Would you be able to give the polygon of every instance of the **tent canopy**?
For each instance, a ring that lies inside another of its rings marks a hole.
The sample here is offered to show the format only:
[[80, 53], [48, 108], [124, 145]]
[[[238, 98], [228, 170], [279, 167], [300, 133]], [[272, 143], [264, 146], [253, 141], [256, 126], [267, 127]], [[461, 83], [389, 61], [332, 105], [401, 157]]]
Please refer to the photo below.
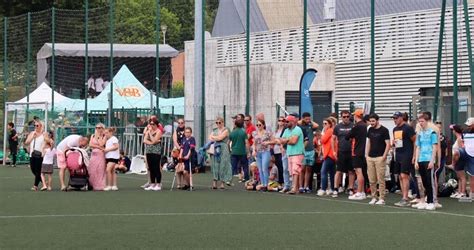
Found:
[[[156, 58], [156, 44], [114, 44], [113, 49], [113, 57], [126, 57], [139, 58], [141, 57]], [[38, 84], [47, 80], [46, 79], [49, 65], [47, 61], [52, 55], [52, 43], [45, 43], [37, 54], [37, 78]], [[84, 57], [86, 47], [84, 43], [55, 43], [54, 46], [55, 56], [72, 57]], [[106, 43], [88, 43], [88, 57], [110, 57], [110, 44]], [[165, 58], [176, 57], [179, 53], [176, 49], [166, 44], [160, 44], [159, 47], [160, 58]]]
[[[40, 86], [29, 94], [29, 102], [47, 102], [49, 106], [52, 104], [52, 90], [47, 84], [43, 82]], [[59, 93], [55, 91], [54, 92], [54, 99], [55, 103], [67, 102], [75, 100], [64, 96]], [[31, 109], [40, 109], [44, 108], [44, 105], [32, 104], [28, 106]], [[17, 101], [14, 102], [16, 103], [27, 103], [27, 98], [26, 96], [21, 99]], [[18, 109], [18, 107], [12, 106], [8, 106], [8, 111], [14, 111], [12, 110]]]

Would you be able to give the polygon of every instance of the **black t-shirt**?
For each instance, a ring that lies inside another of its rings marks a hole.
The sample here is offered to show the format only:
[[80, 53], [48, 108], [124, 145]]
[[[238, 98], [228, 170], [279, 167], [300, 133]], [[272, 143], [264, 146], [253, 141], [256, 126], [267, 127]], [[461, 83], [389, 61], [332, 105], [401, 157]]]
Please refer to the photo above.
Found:
[[353, 139], [354, 139], [352, 155], [355, 156], [364, 157], [365, 155], [365, 150], [367, 134], [367, 124], [362, 121], [361, 121], [357, 123], [356, 124], [346, 136], [346, 140]]
[[390, 140], [390, 137], [389, 132], [387, 128], [383, 126], [381, 126], [378, 128], [370, 127], [367, 134], [367, 138], [369, 138], [370, 144], [370, 151], [368, 152], [368, 156], [371, 157], [378, 157], [383, 156], [384, 152], [385, 152], [386, 144], [385, 140]]
[[337, 137], [338, 141], [338, 152], [350, 152], [352, 147], [351, 143], [347, 138], [346, 140], [346, 135], [350, 132], [353, 126], [354, 126], [353, 123], [343, 124], [345, 123], [340, 123], [335, 126], [333, 134]]
[[396, 160], [399, 162], [403, 162], [407, 161], [411, 162], [414, 153], [414, 149], [413, 142], [411, 138], [416, 135], [415, 130], [410, 126], [406, 124], [401, 125], [403, 126], [398, 126], [393, 129], [394, 142], [395, 144]]
[[307, 143], [305, 147], [305, 151], [312, 151], [314, 150], [313, 141], [314, 136], [313, 132], [317, 129], [313, 129], [313, 125], [311, 124], [303, 124], [299, 125], [303, 132], [304, 140], [305, 141], [307, 141]]
[[18, 145], [18, 141], [17, 139], [13, 139], [13, 138], [17, 133], [15, 129], [12, 129], [9, 134], [8, 139], [9, 145]]
[[446, 158], [446, 151], [448, 146], [447, 141], [447, 139], [444, 134], [441, 133], [440, 136], [441, 155], [441, 158], [442, 160]]

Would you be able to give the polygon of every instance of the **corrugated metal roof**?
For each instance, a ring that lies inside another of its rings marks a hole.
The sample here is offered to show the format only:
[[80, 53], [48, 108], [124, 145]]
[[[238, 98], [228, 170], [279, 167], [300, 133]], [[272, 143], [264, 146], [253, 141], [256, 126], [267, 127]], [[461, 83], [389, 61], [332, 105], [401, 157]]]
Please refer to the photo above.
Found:
[[[246, 5], [246, 0], [220, 0], [218, 11], [213, 29], [212, 36], [217, 37], [226, 36], [245, 33]], [[376, 15], [384, 15], [422, 10], [441, 8], [441, 0], [376, 0]], [[346, 20], [366, 17], [370, 17], [370, 0], [336, 0], [336, 20]], [[250, 1], [251, 6], [250, 21], [251, 32], [265, 31], [268, 30], [268, 25], [260, 9], [262, 6], [258, 6], [258, 1]], [[314, 24], [325, 22], [324, 17], [324, 0], [308, 0], [308, 15]], [[447, 6], [451, 6], [450, 0]], [[277, 8], [279, 5], [271, 6]]]

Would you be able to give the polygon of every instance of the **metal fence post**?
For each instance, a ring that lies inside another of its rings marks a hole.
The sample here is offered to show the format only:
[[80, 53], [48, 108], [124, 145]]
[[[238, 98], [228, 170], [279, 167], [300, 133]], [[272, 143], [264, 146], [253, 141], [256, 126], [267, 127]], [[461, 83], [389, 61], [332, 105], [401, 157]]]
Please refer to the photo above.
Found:
[[458, 47], [457, 30], [458, 32], [457, 22], [458, 0], [453, 0], [453, 93], [452, 106], [453, 104], [452, 111], [452, 116], [451, 123], [455, 125], [458, 121], [458, 104], [459, 106], [458, 97]]
[[50, 78], [51, 84], [51, 112], [55, 111], [54, 110], [54, 101], [55, 81], [55, 37], [56, 13], [54, 5], [51, 10], [52, 12], [52, 29], [51, 33], [52, 49], [51, 68], [51, 80]]
[[442, 0], [441, 16], [440, 21], [440, 31], [438, 45], [437, 65], [436, 72], [435, 86], [434, 101], [433, 120], [437, 120], [439, 101], [439, 87], [441, 74], [442, 54], [443, 39], [445, 26], [446, 1], [447, 0]]
[[246, 3], [246, 100], [245, 113], [246, 115], [250, 115], [250, 0], [247, 0]]
[[[27, 103], [29, 103], [29, 88], [31, 85], [31, 14], [32, 13], [28, 12], [27, 17], [27, 76], [26, 74], [27, 79], [26, 86], [25, 85], [26, 91]], [[29, 104], [27, 104], [26, 108], [25, 121], [29, 121]]]
[[110, 105], [109, 126], [112, 126], [114, 121], [113, 114], [113, 88], [114, 82], [113, 77], [114, 77], [113, 73], [114, 55], [113, 51], [114, 43], [114, 0], [109, 0], [109, 6], [110, 4], [109, 11], [109, 39], [110, 45], [109, 72], [109, 76], [111, 80], [110, 83]]
[[160, 71], [159, 66], [160, 68], [160, 57], [159, 46], [160, 42], [161, 22], [161, 15], [160, 0], [156, 0], [156, 21], [155, 25], [156, 33], [156, 53], [155, 58], [156, 56], [155, 67], [155, 78], [156, 84], [155, 88], [156, 96], [156, 108], [157, 116], [160, 117], [160, 113], [159, 102], [161, 82], [160, 81], [160, 74], [159, 76]]
[[373, 113], [375, 112], [375, 55], [376, 57], [375, 50], [375, 0], [371, 0], [371, 108], [370, 112]]
[[[84, 40], [85, 44], [85, 60], [84, 62], [85, 64], [84, 79], [86, 83], [88, 82], [89, 75], [88, 66], [88, 39], [89, 32], [88, 28], [89, 8], [89, 1], [85, 0], [85, 18], [84, 22], [85, 36]], [[86, 126], [86, 133], [89, 133], [89, 127], [88, 106], [88, 85], [89, 84], [85, 84], [84, 88], [85, 98], [85, 105], [84, 110]]]

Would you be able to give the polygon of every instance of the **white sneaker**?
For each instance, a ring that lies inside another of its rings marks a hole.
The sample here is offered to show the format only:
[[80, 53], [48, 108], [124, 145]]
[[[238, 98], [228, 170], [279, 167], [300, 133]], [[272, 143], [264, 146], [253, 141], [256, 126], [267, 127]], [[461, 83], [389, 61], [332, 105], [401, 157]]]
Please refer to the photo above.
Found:
[[326, 193], [327, 192], [321, 189], [320, 188], [317, 192], [317, 196], [324, 196]]
[[462, 193], [458, 193], [458, 195], [454, 198], [459, 199], [467, 197], [466, 196], [466, 195]]
[[368, 203], [371, 205], [375, 205], [377, 201], [377, 199], [376, 198], [372, 198], [370, 202]]
[[111, 191], [112, 190], [110, 186], [106, 186], [103, 190], [104, 191]]
[[332, 195], [330, 195], [334, 198], [337, 198], [338, 196], [338, 191], [333, 191]]
[[155, 187], [155, 185], [148, 185], [148, 187], [144, 188], [144, 190], [149, 191], [153, 191]]
[[414, 199], [409, 202], [413, 204], [418, 204], [420, 201], [420, 199]]
[[339, 187], [338, 192], [339, 193], [343, 193], [345, 191], [343, 187]]
[[436, 207], [434, 203], [430, 203], [426, 205], [425, 209], [428, 210], [433, 211], [437, 208]]
[[119, 190], [117, 186], [112, 186], [111, 189], [113, 191], [118, 191]]
[[143, 184], [145, 185], [139, 186], [144, 189], [149, 187], [151, 184], [147, 182], [148, 183]]
[[412, 193], [412, 190], [409, 190], [408, 193], [408, 197], [409, 199], [413, 199], [414, 197]]
[[418, 203], [416, 207], [418, 210], [422, 210], [426, 209], [427, 205], [427, 203]]
[[460, 193], [456, 191], [456, 192], [450, 195], [450, 198], [456, 198], [456, 196], [460, 194]]
[[349, 196], [349, 199], [352, 200], [362, 200], [366, 199], [366, 197], [365, 193], [361, 193], [357, 192], [357, 193], [351, 196]]
[[385, 201], [381, 199], [379, 200], [374, 204], [377, 205], [385, 205]]
[[152, 190], [155, 191], [161, 191], [161, 185], [160, 187], [157, 183], [157, 186], [156, 184]]
[[440, 203], [436, 202], [435, 205], [436, 209], [442, 208], [442, 205]]
[[333, 191], [329, 189], [326, 190], [326, 195], [328, 196], [332, 195]]

